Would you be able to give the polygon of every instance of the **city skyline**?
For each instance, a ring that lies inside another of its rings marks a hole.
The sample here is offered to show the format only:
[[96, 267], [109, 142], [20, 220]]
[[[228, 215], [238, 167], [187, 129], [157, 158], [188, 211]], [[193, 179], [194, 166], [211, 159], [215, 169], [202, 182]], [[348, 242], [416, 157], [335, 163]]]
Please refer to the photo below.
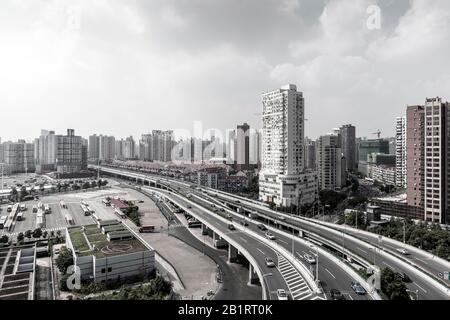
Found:
[[[449, 66], [445, 62], [450, 6], [447, 1], [377, 1], [381, 16], [381, 28], [372, 30], [366, 26], [372, 1], [313, 1], [309, 0], [276, 2], [268, 0], [255, 5], [239, 3], [213, 6], [203, 3], [189, 4], [160, 2], [125, 4], [116, 1], [87, 3], [79, 2], [41, 2], [26, 6], [18, 2], [1, 2], [2, 12], [9, 12], [0, 21], [0, 31], [6, 50], [0, 51], [1, 85], [0, 103], [4, 117], [25, 119], [20, 136], [12, 133], [16, 127], [14, 120], [3, 124], [0, 133], [3, 141], [21, 138], [31, 140], [42, 127], [50, 127], [45, 121], [51, 118], [55, 132], [63, 132], [67, 127], [76, 128], [80, 135], [86, 137], [98, 131], [108, 135], [139, 138], [141, 134], [154, 129], [167, 130], [179, 128], [192, 130], [194, 121], [201, 120], [206, 128], [233, 128], [237, 122], [247, 122], [252, 128], [260, 128], [260, 94], [287, 83], [295, 83], [304, 94], [307, 106], [305, 129], [306, 135], [316, 138], [329, 129], [344, 123], [353, 123], [357, 128], [357, 136], [373, 137], [372, 133], [380, 129], [384, 136], [395, 136], [395, 131], [386, 120], [402, 115], [406, 106], [421, 103], [425, 97], [445, 96], [449, 88]], [[132, 124], [132, 131], [127, 125], [113, 126], [118, 122]]]

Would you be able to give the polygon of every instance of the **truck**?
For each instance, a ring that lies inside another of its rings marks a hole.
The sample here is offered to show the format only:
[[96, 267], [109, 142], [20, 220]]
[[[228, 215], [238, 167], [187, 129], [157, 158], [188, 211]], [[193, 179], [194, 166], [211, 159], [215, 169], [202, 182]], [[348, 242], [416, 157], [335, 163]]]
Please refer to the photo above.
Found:
[[155, 231], [155, 226], [153, 225], [144, 225], [139, 228], [139, 233], [150, 233]]

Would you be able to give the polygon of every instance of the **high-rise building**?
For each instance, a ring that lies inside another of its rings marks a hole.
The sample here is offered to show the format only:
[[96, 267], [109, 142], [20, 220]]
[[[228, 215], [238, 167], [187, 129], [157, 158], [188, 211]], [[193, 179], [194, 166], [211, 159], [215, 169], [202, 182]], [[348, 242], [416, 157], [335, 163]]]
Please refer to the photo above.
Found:
[[406, 161], [407, 157], [406, 142], [406, 117], [397, 117], [396, 122], [396, 148], [395, 152], [396, 158], [396, 185], [399, 187], [406, 188], [407, 179], [406, 178]]
[[36, 143], [35, 144], [36, 170], [36, 172], [41, 173], [53, 171], [55, 170], [57, 151], [57, 141], [58, 137], [54, 131], [41, 130], [41, 134]]
[[421, 208], [423, 211], [424, 205], [424, 165], [425, 159], [424, 155], [425, 135], [425, 110], [424, 106], [417, 105], [417, 106], [407, 106], [406, 125], [406, 132], [407, 166], [406, 164], [407, 172], [406, 176], [407, 180], [407, 202], [409, 206]]
[[100, 161], [105, 161], [114, 159], [116, 155], [115, 148], [116, 144], [115, 143], [115, 137], [113, 136], [100, 135], [98, 138], [98, 148], [99, 152], [98, 157]]
[[76, 173], [82, 170], [82, 140], [81, 136], [76, 136], [74, 129], [67, 129], [67, 135], [58, 135], [57, 138], [56, 166], [57, 172], [63, 174], [67, 174]]
[[304, 153], [305, 157], [305, 169], [317, 170], [316, 169], [316, 142], [306, 137], [305, 142], [305, 147], [304, 145], [305, 151]]
[[261, 145], [262, 141], [261, 132], [257, 130], [250, 129], [250, 146], [249, 144], [250, 149], [249, 153], [250, 163], [250, 167], [256, 169], [260, 169], [261, 165]]
[[9, 174], [20, 173], [28, 173], [35, 172], [34, 145], [33, 143], [28, 143], [23, 140], [18, 140], [18, 142], [7, 142], [3, 143], [4, 153], [4, 161], [5, 165], [4, 172]]
[[343, 154], [341, 146], [341, 134], [331, 133], [330, 134], [322, 136], [316, 141], [316, 157], [318, 177], [319, 190], [340, 190], [346, 183], [346, 160]]
[[[300, 190], [299, 184], [304, 182], [302, 174], [304, 174], [304, 159], [303, 155], [304, 145], [304, 100], [303, 93], [298, 91], [295, 85], [289, 84], [279, 89], [262, 95], [262, 165], [259, 177], [259, 199], [266, 202], [272, 202], [279, 206], [288, 207], [292, 205], [296, 205], [303, 204], [304, 198]], [[316, 191], [313, 196], [307, 201], [315, 201]], [[317, 186], [311, 186], [313, 189]]]
[[234, 148], [236, 157], [235, 160], [235, 169], [240, 171], [241, 170], [250, 170], [250, 126], [246, 123], [237, 126]]
[[88, 158], [92, 160], [98, 160], [99, 158], [99, 135], [98, 137], [95, 133], [94, 135], [89, 136], [88, 151]]
[[172, 149], [174, 148], [175, 144], [173, 135], [173, 131], [153, 130], [151, 134], [143, 134], [139, 142], [139, 154], [141, 160], [150, 161], [170, 162], [172, 159]]
[[3, 163], [4, 161], [4, 148], [2, 143], [1, 142], [1, 136], [0, 138], [0, 163]]
[[444, 103], [441, 98], [426, 99], [425, 108], [425, 148], [424, 152], [425, 162], [424, 168], [425, 172], [424, 190], [425, 220], [440, 223], [448, 223], [450, 219], [449, 207], [450, 203], [449, 185], [450, 181], [450, 169], [449, 165], [450, 153], [450, 103], [446, 102]]
[[341, 143], [342, 153], [345, 158], [346, 167], [344, 168], [349, 172], [353, 172], [356, 168], [356, 127], [350, 124], [346, 124], [348, 125], [343, 125], [340, 129]]

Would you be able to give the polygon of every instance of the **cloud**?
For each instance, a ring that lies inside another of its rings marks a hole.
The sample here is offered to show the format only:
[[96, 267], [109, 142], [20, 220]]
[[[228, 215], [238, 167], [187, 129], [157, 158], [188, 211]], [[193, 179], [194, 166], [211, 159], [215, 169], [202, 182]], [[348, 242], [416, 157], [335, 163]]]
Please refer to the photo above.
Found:
[[[448, 1], [400, 0], [359, 1], [345, 0], [283, 0], [212, 1], [186, 0], [122, 1], [118, 0], [72, 1], [0, 1], [0, 102], [3, 117], [14, 119], [24, 117], [27, 123], [19, 132], [13, 121], [2, 123], [0, 134], [3, 139], [32, 138], [38, 135], [42, 127], [62, 132], [69, 126], [86, 136], [95, 132], [125, 136], [138, 136], [153, 129], [184, 128], [190, 130], [194, 120], [203, 120], [204, 127], [231, 128], [245, 121], [254, 127], [260, 127], [260, 93], [288, 83], [296, 83], [306, 96], [307, 134], [314, 137], [327, 132], [334, 127], [350, 122], [356, 125], [360, 135], [367, 135], [380, 127], [387, 135], [393, 133], [395, 117], [404, 113], [406, 104], [422, 103], [426, 95], [449, 97], [450, 72], [446, 54], [449, 50], [449, 5]], [[382, 10], [383, 22], [381, 30], [370, 31], [366, 28], [367, 6], [378, 2]]]

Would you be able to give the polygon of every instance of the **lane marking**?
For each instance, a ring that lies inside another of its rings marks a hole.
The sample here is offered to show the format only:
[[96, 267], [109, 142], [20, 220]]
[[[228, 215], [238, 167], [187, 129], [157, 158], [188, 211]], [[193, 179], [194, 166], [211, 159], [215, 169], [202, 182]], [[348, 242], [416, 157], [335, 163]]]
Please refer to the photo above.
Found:
[[326, 267], [325, 269], [335, 280], [336, 278]]
[[264, 255], [266, 255], [261, 249], [257, 248], [256, 248], [258, 251]]
[[427, 265], [429, 264], [425, 261], [419, 258], [415, 258], [415, 259], [420, 261], [426, 264]]
[[357, 248], [358, 250], [367, 254], [368, 254], [368, 252], [358, 247]]
[[352, 294], [348, 294], [349, 298], [352, 300], [354, 300], [352, 296], [350, 295]]
[[289, 243], [281, 239], [277, 239], [280, 241], [286, 244], [290, 244]]
[[427, 291], [421, 287], [421, 286], [414, 282], [413, 284], [423, 291], [425, 293], [427, 293]]
[[245, 239], [241, 237], [239, 237], [241, 240], [247, 243], [249, 242]]

